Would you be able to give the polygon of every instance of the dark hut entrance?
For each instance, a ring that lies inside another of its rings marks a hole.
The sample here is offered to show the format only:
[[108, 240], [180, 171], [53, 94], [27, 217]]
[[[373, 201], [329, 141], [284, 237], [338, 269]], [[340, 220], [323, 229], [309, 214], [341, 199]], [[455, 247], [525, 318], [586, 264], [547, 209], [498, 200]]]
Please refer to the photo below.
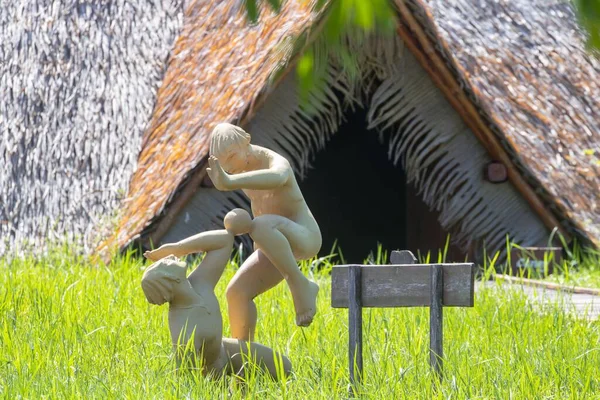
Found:
[[[336, 243], [336, 252], [342, 251], [344, 262], [361, 263], [371, 254], [376, 255], [379, 243], [384, 250], [405, 249], [424, 254], [431, 250], [432, 260], [437, 260], [438, 250], [444, 247], [447, 235], [438, 223], [436, 213], [432, 212], [416, 195], [412, 186], [406, 183], [405, 173], [400, 165], [395, 166], [388, 160], [387, 145], [379, 140], [378, 133], [367, 129], [366, 112], [363, 108], [346, 115], [346, 120], [328, 143], [325, 149], [317, 154], [304, 180], [300, 184], [303, 193], [322, 230], [323, 244], [320, 255], [328, 255]], [[462, 253], [453, 247], [448, 255], [447, 261], [465, 260]]]

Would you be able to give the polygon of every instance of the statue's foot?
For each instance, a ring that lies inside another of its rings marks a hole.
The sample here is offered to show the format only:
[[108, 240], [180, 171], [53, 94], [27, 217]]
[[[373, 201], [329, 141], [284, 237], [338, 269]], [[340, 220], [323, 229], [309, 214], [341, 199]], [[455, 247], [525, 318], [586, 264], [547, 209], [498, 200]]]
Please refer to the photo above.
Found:
[[316, 283], [306, 279], [305, 284], [293, 289], [292, 292], [296, 314], [296, 326], [306, 327], [309, 326], [312, 322], [317, 310], [316, 302], [319, 289], [318, 285]]

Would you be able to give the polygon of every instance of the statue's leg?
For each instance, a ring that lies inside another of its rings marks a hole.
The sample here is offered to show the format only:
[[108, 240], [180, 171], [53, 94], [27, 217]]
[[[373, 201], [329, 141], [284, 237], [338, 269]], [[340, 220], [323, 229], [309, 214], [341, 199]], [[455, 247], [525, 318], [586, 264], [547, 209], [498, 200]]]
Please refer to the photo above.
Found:
[[261, 250], [256, 250], [243, 264], [231, 280], [228, 285], [226, 292], [231, 331], [232, 336], [237, 339], [253, 341], [256, 326], [257, 312], [253, 299], [258, 295], [275, 286], [284, 279], [279, 272]]
[[316, 300], [319, 288], [316, 283], [310, 281], [301, 273], [296, 260], [296, 256], [300, 259], [309, 258], [317, 254], [321, 245], [321, 234], [315, 234], [304, 227], [286, 218], [276, 215], [263, 215], [254, 219], [250, 234], [256, 245], [271, 261], [287, 282], [293, 297], [296, 314], [296, 325], [301, 326], [309, 326], [316, 312]]
[[223, 338], [223, 345], [229, 357], [230, 363], [234, 374], [243, 376], [246, 366], [250, 363], [254, 363], [269, 374], [274, 380], [279, 380], [290, 375], [292, 371], [292, 366], [290, 360], [285, 356], [274, 351], [270, 348], [258, 343], [243, 341], [236, 339]]

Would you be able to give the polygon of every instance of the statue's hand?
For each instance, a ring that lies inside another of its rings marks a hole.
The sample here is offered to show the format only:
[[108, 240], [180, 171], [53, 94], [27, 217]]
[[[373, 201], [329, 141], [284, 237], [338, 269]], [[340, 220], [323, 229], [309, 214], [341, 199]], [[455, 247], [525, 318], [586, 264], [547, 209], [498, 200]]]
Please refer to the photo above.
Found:
[[171, 244], [165, 244], [157, 249], [149, 251], [144, 252], [144, 257], [154, 262], [159, 260], [170, 255], [174, 255], [177, 256], [177, 247]]
[[157, 248], [157, 250], [147, 251], [143, 253], [144, 257], [154, 262], [159, 260], [160, 258], [157, 254], [158, 250]]
[[230, 186], [231, 180], [228, 174], [224, 171], [216, 157], [210, 155], [209, 160], [209, 168], [207, 168], [207, 172], [213, 183], [215, 187], [219, 190], [223, 191], [227, 191], [232, 190]]

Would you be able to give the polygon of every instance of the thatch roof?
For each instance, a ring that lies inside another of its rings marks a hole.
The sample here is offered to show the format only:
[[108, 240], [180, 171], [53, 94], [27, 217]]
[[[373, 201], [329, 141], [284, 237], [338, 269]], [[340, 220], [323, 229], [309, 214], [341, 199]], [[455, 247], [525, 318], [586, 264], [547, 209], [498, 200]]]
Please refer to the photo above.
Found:
[[50, 240], [58, 242], [70, 239], [89, 249], [95, 248], [94, 237], [102, 223], [109, 220], [124, 193], [136, 163], [142, 136], [152, 112], [156, 94], [172, 44], [181, 27], [182, 1], [166, 0], [150, 2], [80, 2], [70, 0], [52, 1], [16, 1], [1, 2], [0, 10], [0, 244], [0, 254], [41, 248]]
[[[574, 17], [567, 2], [554, 3], [552, 7], [514, 0], [494, 3], [490, 1], [432, 1], [426, 4], [417, 1], [397, 2], [400, 8], [401, 35], [422, 33], [411, 48], [446, 61], [451, 80], [457, 87], [447, 95], [467, 98], [484, 127], [475, 126], [472, 130], [491, 132], [495, 137], [479, 136], [498, 154], [508, 154], [507, 162], [520, 172], [511, 174], [512, 181], [549, 224], [557, 220], [600, 245], [598, 206], [594, 203], [600, 179], [598, 168], [583, 155], [582, 149], [598, 147], [598, 122], [593, 120], [600, 93], [597, 86], [600, 69], [583, 51], [581, 35], [574, 27]], [[163, 85], [160, 90], [151, 125], [145, 136], [137, 170], [132, 180], [116, 239], [119, 248], [155, 229], [157, 221], [173, 218], [173, 210], [180, 209], [203, 179], [210, 132], [215, 123], [226, 121], [242, 124], [271, 87], [269, 77], [282, 58], [280, 43], [310, 28], [317, 18], [296, 2], [287, 2], [280, 15], [263, 15], [258, 26], [248, 26], [243, 13], [233, 2], [216, 1], [187, 9], [183, 31], [176, 44]], [[472, 119], [465, 104], [450, 101], [467, 121]], [[517, 15], [530, 15], [527, 19], [528, 34], [519, 36], [522, 20]], [[548, 17], [544, 11], [553, 9], [562, 11]], [[537, 59], [561, 61], [556, 66]], [[547, 34], [547, 26], [553, 26], [556, 33]], [[430, 41], [431, 48], [424, 49], [424, 41]], [[430, 60], [422, 59], [425, 69]]]
[[[600, 86], [600, 61], [592, 57], [586, 52], [582, 33], [578, 26], [571, 2], [564, 0], [514, 0], [492, 1], [470, 0], [449, 1], [443, 0], [416, 0], [412, 9], [416, 17], [436, 42], [448, 62], [454, 67], [471, 94], [471, 98], [487, 118], [497, 136], [516, 162], [524, 176], [536, 190], [538, 194], [566, 227], [600, 246]], [[584, 150], [595, 150], [595, 155], [584, 154]]]

